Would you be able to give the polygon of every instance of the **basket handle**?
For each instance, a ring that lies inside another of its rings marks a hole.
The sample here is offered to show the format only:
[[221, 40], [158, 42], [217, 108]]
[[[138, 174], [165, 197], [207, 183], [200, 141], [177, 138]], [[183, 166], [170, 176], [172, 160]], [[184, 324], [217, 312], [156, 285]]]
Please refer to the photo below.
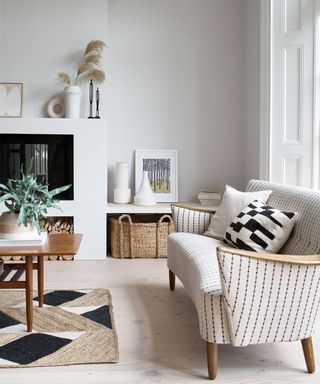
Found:
[[[162, 215], [157, 224], [156, 237], [156, 258], [159, 258], [160, 256], [160, 251], [159, 226], [165, 219], [169, 219], [169, 223], [173, 223], [173, 220], [171, 216], [166, 214], [167, 215]], [[169, 234], [169, 230], [170, 232], [169, 227], [168, 225], [168, 236]]]
[[123, 214], [118, 218], [118, 222], [120, 225], [120, 256], [122, 259], [124, 258], [123, 253], [123, 220], [126, 218], [129, 224], [129, 254], [132, 259], [133, 257], [132, 237], [132, 220], [129, 214]]
[[127, 219], [129, 224], [132, 225], [132, 220], [130, 216], [131, 215], [125, 214], [121, 214], [123, 215], [119, 216], [118, 221], [121, 225], [125, 218], [126, 219]]
[[158, 222], [158, 224], [161, 224], [164, 220], [165, 219], [169, 219], [169, 222], [172, 223], [173, 223], [173, 220], [171, 216], [166, 214], [166, 215], [161, 216], [161, 217]]

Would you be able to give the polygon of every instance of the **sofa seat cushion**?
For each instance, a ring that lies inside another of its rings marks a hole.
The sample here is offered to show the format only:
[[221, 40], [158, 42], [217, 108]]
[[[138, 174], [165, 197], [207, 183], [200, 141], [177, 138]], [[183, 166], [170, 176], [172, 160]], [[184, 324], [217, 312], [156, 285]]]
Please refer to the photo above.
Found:
[[[201, 235], [186, 233], [174, 233], [169, 236], [168, 241], [169, 254], [168, 263], [169, 268], [175, 272], [183, 283], [194, 283], [196, 279], [198, 283], [197, 285], [198, 290], [203, 292], [220, 295], [222, 290], [216, 252], [216, 247], [224, 244], [221, 241]], [[170, 268], [170, 264], [172, 264], [173, 269]]]
[[199, 321], [199, 329], [201, 337], [205, 340], [216, 343], [230, 343], [231, 339], [225, 306], [223, 302], [222, 289], [217, 259], [216, 252], [216, 247], [223, 244], [221, 241], [209, 237], [188, 233], [174, 233], [169, 236], [168, 241], [168, 267], [179, 279], [183, 284], [192, 300], [197, 310]]

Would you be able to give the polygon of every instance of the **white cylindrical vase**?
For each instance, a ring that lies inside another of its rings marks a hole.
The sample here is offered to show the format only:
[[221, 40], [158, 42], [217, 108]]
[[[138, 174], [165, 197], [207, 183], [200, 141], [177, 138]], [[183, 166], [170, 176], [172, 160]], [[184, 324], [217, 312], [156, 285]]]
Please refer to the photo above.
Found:
[[65, 118], [69, 118], [78, 119], [80, 115], [80, 106], [81, 94], [81, 90], [79, 86], [69, 86], [65, 87], [63, 95], [64, 95]]
[[146, 206], [155, 205], [156, 203], [156, 198], [154, 193], [151, 188], [149, 179], [148, 175], [148, 171], [143, 171], [143, 173], [142, 182], [139, 190], [137, 194], [134, 198], [134, 204], [137, 205]]
[[116, 165], [116, 187], [114, 190], [114, 203], [121, 204], [128, 204], [131, 200], [131, 191], [128, 186], [129, 180], [128, 163], [124, 162], [118, 162]]

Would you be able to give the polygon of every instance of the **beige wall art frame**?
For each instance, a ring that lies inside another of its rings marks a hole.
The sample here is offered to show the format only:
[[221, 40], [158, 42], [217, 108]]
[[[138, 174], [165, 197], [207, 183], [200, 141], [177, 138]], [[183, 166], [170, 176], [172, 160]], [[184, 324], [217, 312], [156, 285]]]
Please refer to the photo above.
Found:
[[18, 118], [22, 117], [23, 93], [23, 83], [0, 83], [0, 118]]

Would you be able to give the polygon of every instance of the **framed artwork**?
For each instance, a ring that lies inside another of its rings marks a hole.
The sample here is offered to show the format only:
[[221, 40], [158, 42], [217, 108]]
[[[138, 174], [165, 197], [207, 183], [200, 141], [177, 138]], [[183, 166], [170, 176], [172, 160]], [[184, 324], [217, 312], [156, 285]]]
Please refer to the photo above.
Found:
[[148, 174], [151, 187], [156, 196], [157, 202], [174, 202], [178, 201], [178, 173], [177, 150], [135, 150], [135, 189], [137, 194], [140, 187], [142, 179], [143, 171], [148, 171]]
[[23, 83], [0, 83], [0, 118], [10, 118], [14, 117], [18, 118], [22, 117], [23, 90]]

